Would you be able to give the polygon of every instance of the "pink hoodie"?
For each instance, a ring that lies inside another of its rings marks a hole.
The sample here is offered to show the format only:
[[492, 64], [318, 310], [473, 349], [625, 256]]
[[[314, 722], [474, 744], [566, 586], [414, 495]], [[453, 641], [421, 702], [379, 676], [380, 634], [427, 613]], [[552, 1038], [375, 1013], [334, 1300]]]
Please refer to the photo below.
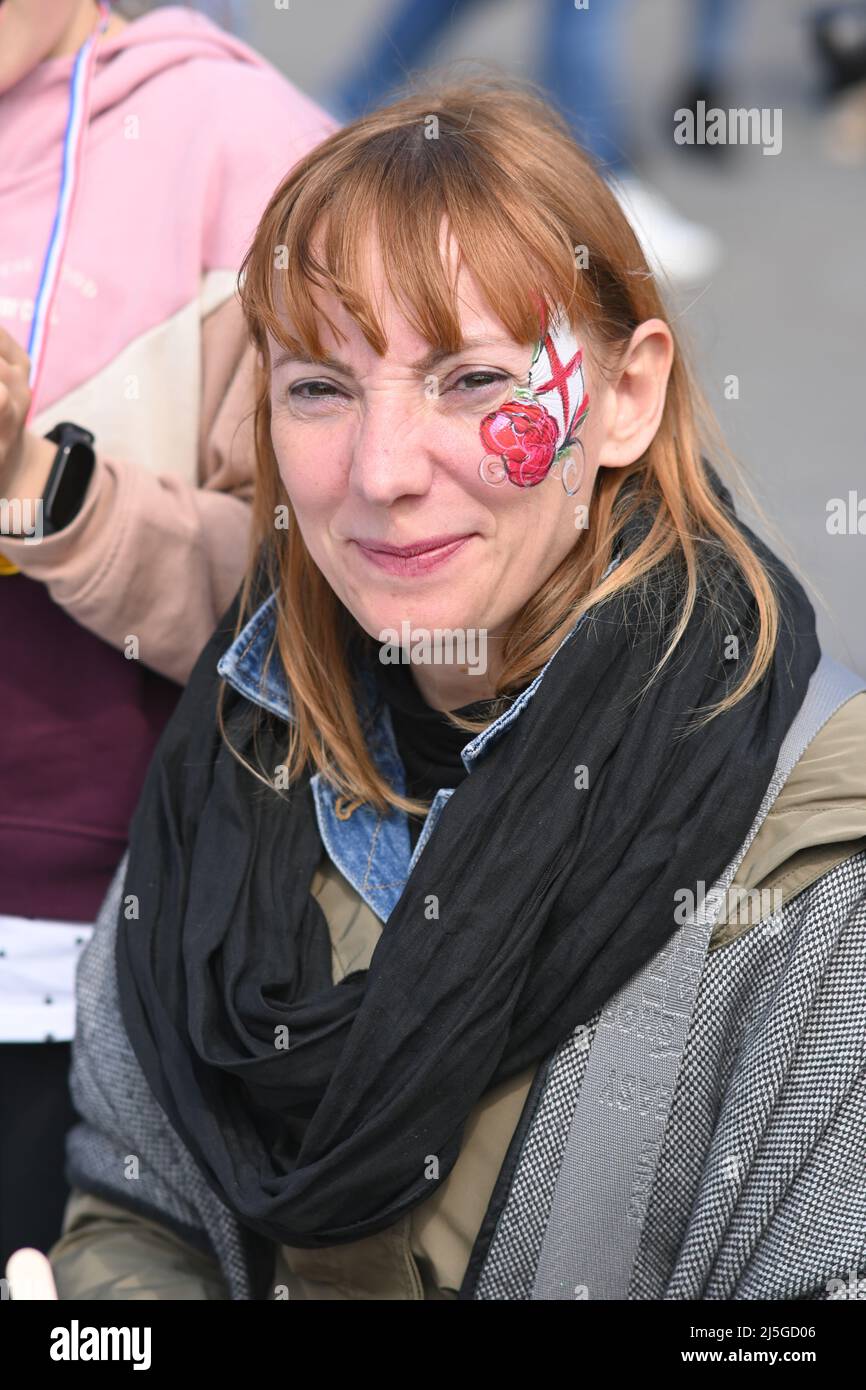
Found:
[[[83, 921], [93, 918], [126, 842], [128, 824], [152, 748], [199, 651], [237, 590], [246, 560], [252, 476], [252, 354], [235, 293], [237, 270], [267, 199], [298, 159], [333, 129], [335, 122], [251, 50], [202, 17], [180, 7], [146, 14], [100, 46], [83, 157], [83, 170], [55, 304], [32, 428], [41, 433], [69, 419], [96, 434], [97, 466], [83, 508], [68, 527], [34, 546], [2, 535], [0, 549], [23, 573], [0, 577], [0, 913]], [[72, 56], [45, 62], [0, 98], [0, 323], [25, 347], [41, 264], [56, 204]]]

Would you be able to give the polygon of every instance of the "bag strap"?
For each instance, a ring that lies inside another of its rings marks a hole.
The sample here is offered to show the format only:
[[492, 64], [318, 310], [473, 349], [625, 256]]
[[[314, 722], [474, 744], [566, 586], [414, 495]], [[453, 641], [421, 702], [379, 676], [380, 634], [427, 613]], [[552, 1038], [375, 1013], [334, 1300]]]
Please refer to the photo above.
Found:
[[[626, 1299], [711, 932], [738, 867], [788, 777], [813, 737], [843, 704], [866, 688], [864, 680], [824, 655], [813, 673], [805, 699], [783, 742], [773, 777], [750, 831], [738, 854], [672, 939], [614, 996], [599, 1018], [555, 1187], [531, 1296], [535, 1300], [571, 1300], [580, 1294], [594, 1301]], [[648, 1018], [665, 1025], [645, 1037], [641, 1021]]]

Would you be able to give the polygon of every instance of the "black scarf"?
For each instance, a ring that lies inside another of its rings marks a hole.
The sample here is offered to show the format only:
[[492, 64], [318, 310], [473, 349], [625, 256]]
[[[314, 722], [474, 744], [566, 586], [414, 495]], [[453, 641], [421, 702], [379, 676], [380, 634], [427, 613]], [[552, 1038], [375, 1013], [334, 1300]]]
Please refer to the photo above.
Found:
[[[404, 771], [406, 795], [431, 802], [439, 788], [455, 789], [465, 778], [466, 771], [460, 754], [473, 735], [449, 723], [444, 714], [428, 705], [415, 684], [410, 664], [377, 664], [378, 685], [390, 711], [394, 738]], [[463, 706], [454, 712], [466, 718], [491, 720], [496, 713], [494, 700], [482, 700]], [[423, 825], [424, 816], [409, 816], [410, 841], [413, 851]]]
[[[328, 925], [309, 887], [322, 850], [307, 776], [286, 795], [263, 786], [225, 749], [216, 726], [217, 660], [229, 643], [236, 605], [205, 649], [153, 759], [134, 820], [124, 894], [138, 897], [138, 920], [120, 914], [116, 958], [124, 1024], [152, 1090], [213, 1188], [251, 1233], [293, 1246], [316, 1247], [358, 1239], [385, 1228], [433, 1193], [455, 1163], [467, 1115], [488, 1089], [546, 1055], [632, 976], [675, 932], [674, 893], [716, 879], [738, 850], [752, 823], [819, 656], [812, 607], [793, 575], [737, 521], [776, 580], [784, 617], [772, 667], [755, 691], [697, 732], [678, 738], [691, 710], [718, 700], [744, 672], [754, 631], [754, 605], [733, 567], [709, 544], [721, 606], [700, 599], [675, 656], [640, 701], [636, 699], [666, 644], [681, 595], [681, 573], [666, 565], [647, 589], [613, 598], [562, 645], [530, 703], [452, 795], [381, 935], [369, 967], [332, 984]], [[275, 769], [286, 747], [278, 724], [230, 688], [225, 707], [229, 733], [252, 760], [254, 714], [261, 767]], [[653, 518], [644, 508], [620, 536], [627, 554]], [[725, 660], [729, 636], [739, 638], [739, 660]], [[575, 768], [588, 768], [588, 787], [575, 787]], [[712, 484], [733, 514], [730, 498], [710, 470]], [[439, 920], [429, 915], [430, 894], [439, 898]]]

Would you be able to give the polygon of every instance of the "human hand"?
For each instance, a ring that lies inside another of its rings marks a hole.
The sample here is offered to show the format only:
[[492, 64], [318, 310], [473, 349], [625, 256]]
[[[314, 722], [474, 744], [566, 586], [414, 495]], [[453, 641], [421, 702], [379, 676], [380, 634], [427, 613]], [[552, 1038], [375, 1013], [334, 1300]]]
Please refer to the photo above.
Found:
[[42, 497], [56, 452], [55, 446], [25, 426], [33, 396], [29, 384], [30, 359], [27, 354], [5, 329], [0, 328], [0, 497], [9, 502], [19, 501], [33, 502]]
[[26, 421], [32, 398], [29, 384], [30, 360], [26, 352], [4, 328], [0, 327], [0, 493], [7, 495], [15, 488], [10, 486], [19, 469], [24, 451]]
[[57, 1300], [57, 1292], [50, 1263], [46, 1256], [36, 1249], [25, 1247], [15, 1251], [7, 1261], [6, 1274], [13, 1301], [36, 1301]]

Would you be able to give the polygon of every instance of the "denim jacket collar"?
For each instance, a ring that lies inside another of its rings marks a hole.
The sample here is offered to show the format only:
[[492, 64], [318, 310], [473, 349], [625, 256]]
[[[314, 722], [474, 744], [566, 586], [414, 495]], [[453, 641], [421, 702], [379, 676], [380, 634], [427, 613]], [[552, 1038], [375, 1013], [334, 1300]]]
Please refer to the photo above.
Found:
[[[413, 854], [406, 812], [391, 807], [387, 816], [366, 805], [356, 808], [346, 820], [337, 815], [338, 791], [317, 772], [310, 780], [322, 843], [332, 861], [381, 920], [385, 923], [454, 789], [440, 789], [434, 797]], [[288, 721], [294, 720], [290, 691], [276, 650], [269, 664], [266, 659], [275, 639], [277, 592], [263, 602], [219, 660], [217, 671], [234, 689], [255, 704]], [[373, 669], [357, 672], [358, 711], [369, 730], [370, 752], [383, 777], [404, 794], [405, 774], [397, 748], [389, 709], [382, 699]], [[577, 621], [533, 681], [514, 700], [507, 710], [466, 744], [461, 756], [468, 775], [519, 716], [533, 697], [556, 655], [582, 624], [583, 617]], [[608, 568], [607, 574], [620, 562], [617, 556]]]

